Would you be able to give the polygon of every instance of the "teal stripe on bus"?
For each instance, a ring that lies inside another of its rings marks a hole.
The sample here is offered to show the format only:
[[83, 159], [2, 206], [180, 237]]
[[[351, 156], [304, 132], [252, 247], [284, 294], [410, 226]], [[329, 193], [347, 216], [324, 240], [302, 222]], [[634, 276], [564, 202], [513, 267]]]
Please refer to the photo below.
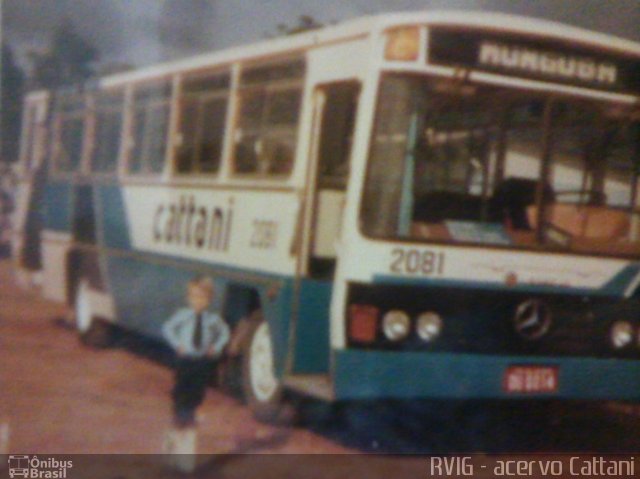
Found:
[[617, 295], [621, 295], [625, 293], [627, 289], [640, 273], [640, 265], [636, 264], [632, 264], [626, 266], [601, 288], [602, 291], [611, 293]]
[[299, 307], [297, 316], [294, 372], [300, 373], [321, 373], [329, 370], [329, 339], [330, 305], [333, 288], [333, 281], [325, 280], [302, 279], [299, 292]]
[[[336, 399], [397, 398], [453, 398], [461, 399], [480, 398], [542, 398], [630, 400], [640, 400], [640, 390], [635, 386], [640, 375], [640, 360], [606, 359], [575, 357], [502, 356], [458, 353], [366, 351], [340, 350], [334, 352], [335, 374], [334, 380]], [[558, 391], [553, 393], [521, 394], [506, 393], [503, 389], [503, 379], [506, 368], [516, 365], [558, 367]]]
[[[327, 372], [329, 365], [329, 307], [332, 283], [328, 281], [302, 279], [296, 289], [294, 277], [241, 269], [150, 253], [121, 254], [104, 252], [111, 293], [115, 301], [118, 323], [125, 327], [159, 339], [161, 335], [161, 326], [179, 307], [184, 307], [186, 283], [196, 274], [206, 274], [213, 277], [217, 294], [212, 309], [222, 312], [226, 288], [230, 285], [239, 285], [253, 288], [258, 292], [265, 319], [269, 322], [275, 353], [274, 359], [276, 372], [279, 376], [283, 375], [291, 347], [295, 353], [290, 364], [294, 373], [316, 373]], [[295, 339], [291, 343], [290, 332], [292, 314], [297, 314], [298, 320]], [[299, 297], [294, 310], [294, 295], [297, 290]]]
[[125, 250], [131, 250], [130, 227], [127, 220], [122, 187], [117, 185], [96, 185], [96, 217], [100, 225], [101, 238], [99, 238], [99, 243], [110, 248], [115, 248]]
[[42, 201], [44, 226], [45, 229], [60, 232], [71, 233], [73, 222], [72, 215], [73, 185], [69, 183], [62, 183], [48, 182], [45, 187], [43, 202]]

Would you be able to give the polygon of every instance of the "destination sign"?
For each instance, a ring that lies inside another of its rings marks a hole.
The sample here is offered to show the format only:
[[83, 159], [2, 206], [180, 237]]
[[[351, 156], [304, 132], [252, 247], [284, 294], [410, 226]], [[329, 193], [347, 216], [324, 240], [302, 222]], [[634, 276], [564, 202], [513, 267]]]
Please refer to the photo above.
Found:
[[468, 30], [440, 27], [433, 27], [430, 31], [428, 50], [428, 60], [431, 64], [466, 68], [524, 78], [534, 79], [625, 93], [640, 94], [640, 55], [636, 58], [613, 52], [577, 45], [571, 45], [566, 41], [534, 38], [527, 36], [476, 30]]

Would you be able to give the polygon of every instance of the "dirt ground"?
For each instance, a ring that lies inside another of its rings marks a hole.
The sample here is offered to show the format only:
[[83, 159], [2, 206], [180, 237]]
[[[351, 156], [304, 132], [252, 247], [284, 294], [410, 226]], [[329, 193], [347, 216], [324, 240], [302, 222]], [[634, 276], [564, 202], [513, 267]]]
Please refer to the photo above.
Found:
[[[5, 477], [3, 468], [7, 463], [2, 454], [37, 454], [41, 458], [57, 455], [70, 456], [74, 461], [75, 471], [70, 470], [67, 477], [116, 478], [173, 477], [177, 474], [164, 465], [164, 458], [159, 456], [171, 417], [169, 395], [172, 384], [172, 369], [143, 352], [124, 348], [97, 350], [83, 346], [63, 318], [65, 311], [61, 305], [43, 300], [37, 290], [25, 291], [16, 285], [10, 262], [0, 260], [0, 429], [9, 428], [8, 443], [0, 444], [0, 477]], [[238, 400], [211, 388], [198, 414], [198, 477], [220, 477], [221, 470], [226, 470], [224, 477], [281, 477], [285, 461], [267, 464], [253, 464], [251, 458], [259, 459], [263, 453], [301, 454], [303, 459], [308, 454], [338, 454], [355, 451], [302, 427], [276, 427], [256, 422], [247, 407]]]
[[[429, 477], [425, 454], [460, 453], [482, 453], [475, 460], [490, 461], [484, 453], [527, 452], [586, 452], [607, 453], [640, 451], [637, 410], [603, 404], [547, 408], [536, 405], [487, 404], [433, 405], [426, 409], [422, 403], [361, 403], [342, 408], [340, 415], [326, 414], [324, 407], [310, 402], [311, 411], [321, 411], [317, 418], [313, 413], [297, 425], [277, 427], [256, 422], [247, 407], [238, 400], [211, 388], [199, 412], [198, 469], [192, 477], [276, 477], [345, 477]], [[63, 317], [65, 308], [42, 299], [37, 291], [24, 291], [15, 284], [9, 260], [0, 261], [0, 454], [72, 455], [79, 469], [81, 465], [94, 467], [89, 475], [68, 474], [69, 479], [81, 477], [120, 479], [150, 477], [174, 477], [175, 473], [163, 466], [162, 445], [170, 420], [169, 392], [172, 385], [172, 369], [136, 345], [96, 351], [81, 344]], [[476, 477], [494, 477], [486, 470], [476, 470]], [[8, 443], [2, 444], [2, 428], [9, 429]], [[344, 455], [351, 453], [380, 453], [384, 455]], [[0, 459], [0, 477], [4, 477], [1, 470], [6, 461]], [[266, 453], [288, 454], [268, 457]]]
[[[36, 291], [27, 292], [18, 288], [12, 279], [10, 264], [6, 260], [0, 264], [0, 350], [2, 354], [2, 367], [0, 371], [0, 418], [10, 426], [10, 450], [55, 454], [155, 454], [160, 452], [164, 433], [170, 422], [169, 394], [172, 384], [172, 371], [167, 367], [123, 349], [94, 350], [81, 345], [74, 333], [60, 320], [65, 311], [60, 305], [42, 300]], [[211, 388], [199, 413], [199, 452], [206, 454], [224, 451], [238, 452], [321, 453], [341, 453], [349, 451], [304, 429], [279, 428], [255, 422], [247, 408], [238, 401]]]

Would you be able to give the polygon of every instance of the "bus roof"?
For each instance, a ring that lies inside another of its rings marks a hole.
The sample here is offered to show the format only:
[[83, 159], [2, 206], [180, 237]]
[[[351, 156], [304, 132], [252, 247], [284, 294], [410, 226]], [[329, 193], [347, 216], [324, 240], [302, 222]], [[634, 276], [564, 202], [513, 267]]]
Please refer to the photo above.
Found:
[[130, 71], [115, 74], [102, 78], [101, 85], [107, 87], [165, 76], [182, 71], [195, 70], [214, 65], [221, 66], [242, 60], [247, 61], [269, 57], [296, 53], [327, 43], [341, 42], [364, 37], [374, 32], [404, 25], [440, 25], [473, 27], [490, 30], [566, 40], [571, 43], [580, 44], [596, 49], [601, 49], [636, 57], [640, 60], [640, 43], [635, 42], [604, 33], [599, 33], [553, 21], [502, 13], [471, 11], [423, 11], [386, 14], [365, 17], [307, 32], [286, 36], [199, 55], [171, 62], [154, 65]]

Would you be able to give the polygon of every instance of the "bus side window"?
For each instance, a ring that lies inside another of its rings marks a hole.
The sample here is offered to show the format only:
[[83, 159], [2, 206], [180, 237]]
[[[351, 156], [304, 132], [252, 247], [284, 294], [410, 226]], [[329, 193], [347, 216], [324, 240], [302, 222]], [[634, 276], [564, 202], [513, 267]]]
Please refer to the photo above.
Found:
[[345, 190], [349, 173], [349, 161], [353, 137], [357, 104], [359, 92], [359, 84], [355, 82], [350, 82], [331, 87], [326, 90], [326, 100], [325, 109], [322, 120], [322, 139], [319, 152], [319, 188], [328, 188]]
[[183, 84], [180, 111], [180, 122], [181, 140], [176, 153], [176, 171], [180, 174], [198, 173], [213, 174], [218, 172], [221, 162], [228, 102], [230, 78], [229, 73], [199, 75], [186, 78]]
[[251, 68], [244, 71], [241, 80], [238, 121], [235, 137], [233, 172], [237, 174], [256, 174], [260, 176], [287, 176], [292, 172], [297, 140], [297, 131], [303, 84], [304, 64], [301, 60]]
[[84, 99], [82, 95], [75, 95], [71, 94], [61, 96], [58, 100], [56, 107], [55, 122], [55, 132], [54, 169], [59, 172], [68, 173], [78, 171], [80, 167], [82, 158], [85, 123]]
[[169, 120], [171, 85], [168, 81], [140, 87], [134, 91], [134, 99], [133, 130], [132, 135], [133, 143], [129, 158], [128, 171], [133, 174], [140, 174], [161, 173], [164, 167], [165, 161]]
[[311, 254], [308, 262], [309, 273], [312, 277], [326, 279], [332, 277], [335, 269], [336, 243], [340, 235], [347, 183], [349, 174], [349, 163], [354, 131], [356, 112], [360, 88], [359, 83], [351, 81], [321, 87], [325, 98], [320, 125], [318, 148], [318, 168], [314, 209], [314, 219]]
[[37, 105], [31, 104], [26, 106], [23, 122], [22, 131], [21, 160], [24, 173], [25, 172], [30, 172], [33, 168], [34, 158], [34, 146], [36, 135], [36, 129], [38, 124], [37, 119]]
[[98, 173], [111, 173], [115, 172], [120, 148], [123, 117], [124, 95], [123, 91], [116, 92], [104, 92], [97, 97], [96, 102], [94, 135], [94, 140], [91, 155], [91, 171]]

